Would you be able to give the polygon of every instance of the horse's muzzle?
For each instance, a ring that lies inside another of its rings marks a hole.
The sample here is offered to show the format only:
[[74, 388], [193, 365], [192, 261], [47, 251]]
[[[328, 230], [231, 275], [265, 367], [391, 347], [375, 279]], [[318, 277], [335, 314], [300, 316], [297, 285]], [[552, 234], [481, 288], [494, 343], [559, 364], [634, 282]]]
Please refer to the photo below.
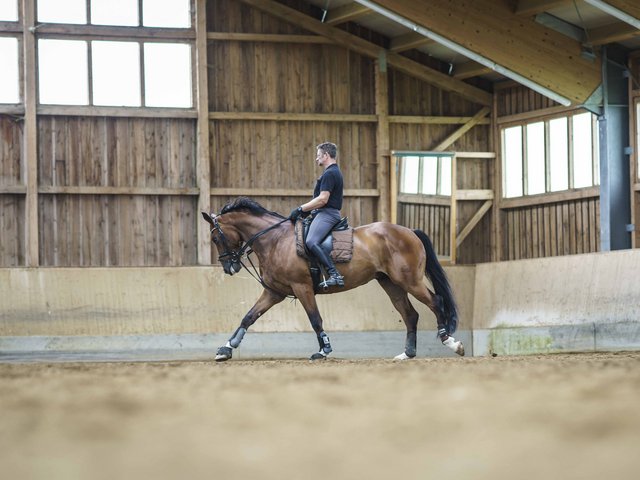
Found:
[[240, 272], [241, 268], [241, 264], [239, 262], [229, 261], [226, 261], [222, 262], [224, 273], [232, 276], [237, 273]]

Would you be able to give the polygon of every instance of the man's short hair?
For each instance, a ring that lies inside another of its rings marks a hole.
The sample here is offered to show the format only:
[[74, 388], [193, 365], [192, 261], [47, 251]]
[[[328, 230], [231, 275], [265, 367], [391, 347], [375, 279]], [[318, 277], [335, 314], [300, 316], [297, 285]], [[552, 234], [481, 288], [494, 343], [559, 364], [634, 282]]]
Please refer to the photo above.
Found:
[[329, 154], [330, 157], [334, 159], [337, 157], [337, 148], [336, 144], [329, 142], [326, 142], [319, 144], [316, 148], [323, 151], [325, 153]]

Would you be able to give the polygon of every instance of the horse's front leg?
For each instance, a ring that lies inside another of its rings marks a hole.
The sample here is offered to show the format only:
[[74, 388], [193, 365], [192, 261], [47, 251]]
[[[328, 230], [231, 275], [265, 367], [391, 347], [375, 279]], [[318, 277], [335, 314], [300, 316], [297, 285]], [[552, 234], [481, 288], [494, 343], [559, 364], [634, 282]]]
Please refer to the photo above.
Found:
[[316, 334], [319, 345], [319, 351], [310, 356], [310, 360], [316, 360], [325, 359], [332, 351], [332, 349], [329, 338], [323, 328], [323, 321], [319, 312], [312, 286], [306, 285], [293, 286], [295, 296], [299, 299], [309, 319], [311, 326]]
[[245, 334], [250, 326], [254, 324], [256, 320], [270, 308], [274, 305], [281, 302], [285, 297], [271, 290], [264, 289], [261, 295], [257, 301], [247, 314], [243, 318], [239, 326], [224, 346], [220, 347], [217, 351], [215, 359], [218, 362], [225, 361], [232, 358], [232, 349], [238, 348]]

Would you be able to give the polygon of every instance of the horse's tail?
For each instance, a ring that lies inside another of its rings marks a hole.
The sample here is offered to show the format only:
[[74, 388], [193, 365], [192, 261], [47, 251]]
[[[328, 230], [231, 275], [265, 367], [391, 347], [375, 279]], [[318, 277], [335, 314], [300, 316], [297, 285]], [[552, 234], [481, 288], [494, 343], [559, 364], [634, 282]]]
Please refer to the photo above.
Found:
[[457, 306], [447, 276], [438, 260], [431, 241], [423, 231], [416, 229], [414, 232], [422, 242], [427, 256], [426, 263], [425, 273], [432, 283], [435, 293], [442, 298], [446, 324], [447, 329], [449, 334], [453, 334], [457, 328], [458, 318]]

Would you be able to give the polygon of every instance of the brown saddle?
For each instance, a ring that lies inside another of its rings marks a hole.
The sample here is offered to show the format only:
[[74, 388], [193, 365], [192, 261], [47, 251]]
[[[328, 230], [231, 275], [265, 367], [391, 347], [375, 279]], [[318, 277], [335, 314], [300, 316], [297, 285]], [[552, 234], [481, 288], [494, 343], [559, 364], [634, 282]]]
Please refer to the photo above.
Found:
[[[345, 216], [332, 230], [322, 242], [321, 246], [326, 252], [330, 254], [335, 263], [347, 263], [352, 260], [353, 252], [353, 229], [348, 224], [348, 220]], [[311, 261], [311, 258], [305, 246], [305, 240], [311, 220], [308, 216], [306, 219], [298, 219], [295, 225], [296, 249], [298, 256]]]

